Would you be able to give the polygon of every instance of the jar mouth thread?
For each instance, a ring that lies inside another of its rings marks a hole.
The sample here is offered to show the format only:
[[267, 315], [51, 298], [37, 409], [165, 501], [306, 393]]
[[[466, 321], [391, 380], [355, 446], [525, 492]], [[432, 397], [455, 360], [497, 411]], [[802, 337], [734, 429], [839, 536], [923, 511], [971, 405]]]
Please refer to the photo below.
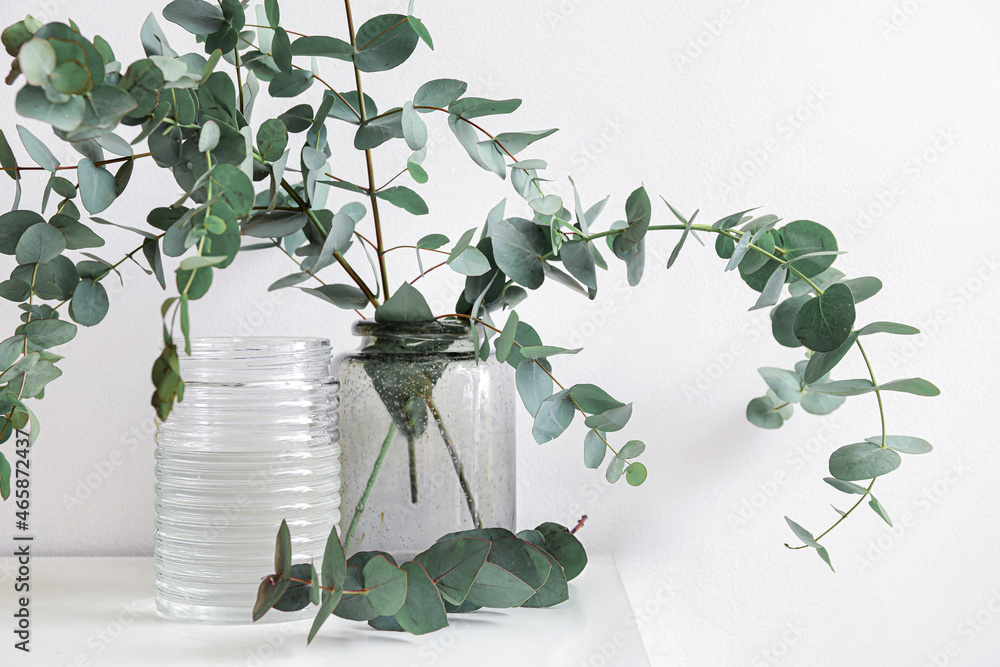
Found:
[[468, 338], [471, 333], [471, 325], [465, 320], [438, 320], [431, 322], [378, 322], [370, 320], [361, 320], [354, 323], [352, 327], [352, 334], [356, 336], [371, 337], [392, 337], [443, 340], [462, 340]]
[[306, 338], [296, 337], [262, 337], [201, 337], [191, 339], [191, 357], [210, 359], [224, 359], [264, 357], [319, 352], [330, 349], [330, 343], [328, 339], [317, 337]]
[[323, 338], [276, 337], [207, 337], [191, 339], [191, 355], [179, 354], [182, 378], [192, 385], [202, 384], [266, 389], [268, 385], [280, 386], [296, 382], [314, 382], [321, 378], [328, 378], [331, 358], [330, 340]]

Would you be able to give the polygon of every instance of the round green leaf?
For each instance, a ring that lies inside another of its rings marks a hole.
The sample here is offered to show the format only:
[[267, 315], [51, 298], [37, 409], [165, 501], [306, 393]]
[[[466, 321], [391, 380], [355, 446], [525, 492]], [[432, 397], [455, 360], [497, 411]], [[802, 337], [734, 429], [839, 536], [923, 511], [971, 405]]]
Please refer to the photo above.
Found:
[[178, 270], [176, 274], [176, 283], [178, 290], [182, 293], [186, 293], [190, 300], [195, 300], [199, 299], [205, 295], [211, 286], [213, 279], [213, 267], [206, 267], [194, 270], [192, 279], [192, 271], [182, 270]]
[[93, 326], [101, 322], [107, 314], [109, 307], [109, 299], [106, 291], [102, 284], [92, 279], [84, 279], [76, 287], [70, 305], [69, 313], [73, 320], [85, 326]]
[[78, 164], [78, 175], [81, 200], [88, 212], [95, 215], [107, 209], [116, 199], [118, 187], [117, 180], [109, 171], [102, 167], [97, 167], [89, 158], [83, 158]]
[[751, 400], [746, 409], [746, 417], [752, 424], [760, 428], [771, 429], [776, 429], [781, 427], [784, 423], [784, 419], [780, 413], [775, 410], [775, 406], [771, 400], [766, 397], [762, 397]]
[[837, 396], [820, 394], [807, 391], [803, 395], [800, 403], [803, 409], [807, 412], [814, 415], [826, 415], [831, 413], [840, 407], [847, 399], [842, 396]]
[[22, 45], [17, 55], [20, 70], [24, 73], [28, 83], [33, 86], [43, 87], [47, 84], [49, 75], [55, 70], [57, 63], [57, 56], [55, 51], [48, 41], [43, 39], [32, 39]]
[[622, 458], [627, 459], [635, 458], [642, 454], [645, 449], [645, 445], [642, 441], [636, 440], [629, 441], [620, 449], [619, 454]]
[[[929, 453], [933, 448], [931, 444], [923, 439], [911, 436], [886, 435], [885, 440], [885, 446], [899, 452], [915, 455]], [[874, 436], [866, 439], [867, 442], [877, 445], [882, 445], [882, 436]]]
[[40, 264], [50, 261], [63, 252], [67, 246], [65, 237], [58, 228], [50, 224], [42, 222], [34, 224], [23, 232], [16, 244], [15, 253], [18, 264]]
[[208, 152], [214, 150], [219, 144], [221, 133], [219, 126], [214, 120], [209, 120], [204, 123], [199, 134], [198, 151], [202, 153]]
[[625, 475], [627, 483], [632, 486], [639, 486], [647, 479], [647, 471], [645, 466], [641, 463], [637, 462], [633, 462], [626, 468]]
[[794, 323], [799, 311], [805, 303], [811, 299], [808, 295], [803, 295], [786, 299], [771, 311], [772, 334], [777, 342], [783, 346], [792, 348], [801, 347], [802, 343], [794, 335]]
[[811, 299], [803, 305], [795, 319], [794, 330], [796, 338], [808, 348], [816, 352], [828, 352], [838, 349], [850, 336], [856, 315], [853, 295], [848, 287], [838, 283], [829, 287], [825, 293]]
[[80, 95], [90, 90], [92, 85], [88, 69], [75, 61], [65, 61], [57, 66], [50, 78], [51, 87], [59, 92], [68, 95]]
[[436, 79], [423, 84], [417, 91], [413, 100], [414, 106], [420, 106], [444, 108], [460, 98], [466, 91], [468, 87], [466, 83], [458, 80], [450, 79]]
[[[543, 401], [553, 393], [553, 379], [544, 371], [552, 369], [548, 361], [543, 359], [537, 360], [526, 359], [517, 354], [521, 360], [516, 367], [515, 378], [518, 393], [528, 413], [534, 417]], [[516, 347], [511, 350], [508, 361], [518, 352]]]
[[613, 408], [599, 414], [592, 415], [585, 420], [585, 423], [588, 428], [600, 430], [606, 432], [611, 432], [621, 430], [628, 422], [632, 413], [632, 403]]
[[257, 133], [257, 146], [263, 161], [273, 162], [281, 158], [288, 143], [288, 131], [284, 123], [279, 119], [268, 119], [262, 124]]
[[390, 70], [403, 63], [415, 50], [419, 37], [405, 16], [396, 14], [388, 14], [375, 17], [364, 23], [358, 30], [356, 37], [357, 52], [354, 57], [355, 64], [359, 70], [366, 72], [376, 72]]
[[[782, 246], [786, 251], [783, 259], [789, 261], [806, 254], [827, 251], [835, 251], [839, 249], [836, 239], [830, 230], [820, 224], [807, 220], [799, 220], [790, 223], [781, 228]], [[808, 277], [812, 277], [821, 273], [830, 267], [836, 259], [834, 255], [810, 257], [794, 263], [795, 268]]]
[[44, 222], [44, 218], [36, 212], [28, 210], [16, 210], [0, 215], [0, 253], [8, 255], [15, 255], [17, 244], [24, 232], [35, 224]]
[[837, 479], [844, 481], [853, 481], [866, 480], [889, 473], [898, 468], [901, 463], [901, 459], [898, 453], [890, 449], [884, 449], [868, 442], [864, 442], [841, 447], [832, 454], [829, 461], [829, 468], [832, 475]]
[[[538, 444], [544, 444], [556, 438], [563, 433], [572, 421], [575, 413], [575, 407], [569, 397], [569, 390], [563, 390], [542, 401], [535, 414], [532, 430], [533, 437]], [[523, 363], [534, 363], [529, 360]]]

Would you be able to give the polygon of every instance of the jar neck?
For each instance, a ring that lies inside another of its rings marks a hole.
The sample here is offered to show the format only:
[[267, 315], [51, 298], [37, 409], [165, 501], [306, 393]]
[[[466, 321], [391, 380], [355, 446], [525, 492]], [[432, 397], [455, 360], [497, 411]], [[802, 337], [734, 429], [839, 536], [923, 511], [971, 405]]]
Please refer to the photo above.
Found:
[[330, 374], [331, 351], [329, 340], [319, 338], [245, 337], [227, 337], [223, 338], [201, 338], [191, 340], [191, 355], [180, 353], [179, 358], [182, 376], [186, 382], [209, 384], [252, 383], [268, 382], [326, 380]]
[[444, 321], [412, 323], [383, 323], [366, 320], [354, 323], [352, 333], [360, 338], [360, 352], [370, 354], [432, 355], [437, 354], [472, 356], [475, 350], [471, 326], [465, 321]]

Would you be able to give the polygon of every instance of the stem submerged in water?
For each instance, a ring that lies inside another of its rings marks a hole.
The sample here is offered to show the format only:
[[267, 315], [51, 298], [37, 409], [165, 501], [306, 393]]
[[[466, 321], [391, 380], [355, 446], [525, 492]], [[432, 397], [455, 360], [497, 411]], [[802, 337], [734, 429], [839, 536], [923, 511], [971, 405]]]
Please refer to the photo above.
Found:
[[349, 547], [360, 519], [379, 472], [382, 466], [390, 444], [396, 432], [397, 428], [395, 421], [393, 421], [383, 442], [364, 491], [355, 508], [351, 523], [343, 541], [345, 552]]
[[459, 480], [474, 526], [479, 529], [483, 527], [470, 486], [464, 474], [464, 467], [460, 459], [455, 445], [447, 430], [442, 416], [432, 398], [428, 395], [426, 399], [427, 404], [441, 433], [444, 442], [447, 448]]

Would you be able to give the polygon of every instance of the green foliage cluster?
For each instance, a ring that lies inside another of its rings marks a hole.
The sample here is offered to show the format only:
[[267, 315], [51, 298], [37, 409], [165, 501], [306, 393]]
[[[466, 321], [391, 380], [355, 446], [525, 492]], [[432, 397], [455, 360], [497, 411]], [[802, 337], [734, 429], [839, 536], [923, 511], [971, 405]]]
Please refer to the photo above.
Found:
[[[882, 288], [876, 278], [848, 279], [831, 265], [841, 252], [832, 231], [815, 222], [738, 211], [707, 226], [665, 204], [677, 221], [653, 226], [651, 198], [642, 186], [627, 197], [623, 217], [599, 232], [595, 226], [609, 199], [585, 207], [575, 189], [572, 203], [545, 191], [544, 160], [517, 156], [554, 130], [490, 133], [482, 120], [513, 113], [522, 101], [468, 97], [466, 82], [440, 78], [419, 85], [412, 96], [383, 111], [362, 88], [362, 74], [382, 72], [402, 65], [422, 43], [433, 49], [431, 35], [412, 11], [373, 17], [355, 29], [349, 0], [345, 1], [349, 39], [293, 32], [282, 25], [278, 0], [266, 0], [253, 18], [240, 0], [173, 0], [162, 15], [194, 35], [205, 54], [176, 52], [151, 14], [139, 33], [147, 57], [125, 66], [103, 38], [86, 39], [75, 24], [41, 24], [30, 17], [3, 32], [3, 44], [14, 61], [7, 83], [25, 78], [16, 100], [19, 114], [51, 124], [55, 135], [83, 155], [77, 165], [62, 166], [41, 140], [21, 126], [17, 134], [35, 166], [22, 166], [0, 132], [0, 163], [17, 188], [12, 211], [0, 217], [0, 253], [15, 257], [17, 266], [0, 286], [0, 296], [20, 304], [22, 324], [0, 346], [0, 408], [5, 420], [1, 441], [33, 419], [24, 399], [42, 397], [45, 385], [60, 375], [50, 350], [104, 319], [110, 303], [102, 281], [131, 260], [173, 293], [162, 305], [164, 350], [153, 366], [153, 404], [163, 420], [184, 391], [177, 358], [182, 346], [189, 349], [190, 304], [210, 290], [215, 272], [227, 268], [239, 253], [270, 250], [286, 254], [297, 268], [268, 289], [296, 289], [339, 308], [366, 311], [378, 322], [425, 322], [444, 319], [469, 321], [480, 358], [495, 357], [514, 368], [518, 392], [533, 421], [532, 433], [539, 444], [557, 439], [580, 413], [587, 429], [583, 444], [584, 464], [605, 470], [606, 480], [642, 484], [647, 477], [641, 440], [613, 446], [611, 436], [627, 426], [633, 407], [593, 384], [560, 385], [553, 374], [553, 358], [578, 352], [550, 345], [512, 309], [548, 281], [594, 300], [599, 277], [617, 259], [632, 287], [642, 280], [649, 231], [682, 232], [666, 266], [673, 267], [688, 239], [714, 234], [716, 252], [758, 296], [750, 310], [772, 308], [773, 333], [780, 345], [803, 348], [807, 356], [794, 370], [760, 369], [769, 390], [746, 408], [749, 421], [767, 429], [781, 426], [797, 403], [810, 414], [828, 414], [850, 396], [875, 393], [883, 423], [881, 435], [836, 451], [829, 464], [837, 489], [856, 495], [853, 481], [872, 480], [834, 526], [866, 499], [881, 517], [889, 518], [871, 492], [875, 479], [900, 465], [897, 451], [920, 453], [930, 445], [886, 433], [882, 394], [891, 391], [933, 396], [938, 389], [922, 378], [877, 383], [861, 339], [870, 334], [916, 334], [914, 328], [884, 321], [857, 327], [857, 306]], [[506, 201], [489, 210], [484, 225], [470, 228], [456, 241], [431, 232], [407, 245], [387, 248], [383, 237], [385, 204], [421, 217], [429, 207], [414, 188], [432, 177], [422, 165], [427, 152], [428, 119], [441, 115], [473, 164], [510, 182], [527, 217], [505, 214]], [[147, 157], [171, 173], [184, 194], [149, 211], [146, 229], [122, 226], [99, 217], [127, 188], [137, 160]], [[444, 266], [466, 277], [452, 313], [434, 314], [414, 282]], [[336, 176], [329, 132], [348, 131], [365, 164], [367, 181], [357, 184]], [[105, 244], [97, 229], [114, 225], [141, 236], [141, 245], [114, 264], [86, 251]], [[391, 178], [377, 186], [373, 150], [389, 142], [405, 143], [410, 153]], [[254, 105], [261, 95], [289, 100], [320, 86], [319, 104], [298, 102], [275, 118], [254, 119]], [[20, 180], [27, 171], [49, 172], [40, 210], [20, 207]], [[407, 281], [390, 283], [388, 255], [407, 249], [415, 252], [421, 273]], [[828, 376], [850, 350], [864, 355], [869, 378], [832, 381]], [[336, 90], [318, 75], [320, 63], [344, 63], [354, 72], [355, 90]], [[182, 258], [173, 281], [164, 276], [163, 256]], [[379, 390], [391, 411], [398, 386]], [[818, 538], [796, 528], [828, 560]], [[126, 141], [116, 132], [136, 127], [136, 138]], [[432, 255], [441, 261], [425, 269], [424, 260]], [[148, 152], [135, 154], [132, 147], [145, 142]]]
[[476, 529], [445, 535], [411, 560], [398, 565], [392, 555], [382, 552], [358, 552], [348, 558], [336, 530], [330, 532], [319, 573], [312, 563], [292, 564], [291, 538], [287, 524], [283, 521], [276, 539], [275, 572], [262, 579], [253, 613], [256, 622], [272, 608], [289, 613], [314, 605], [320, 607], [307, 639], [310, 643], [330, 615], [366, 623], [377, 630], [407, 632], [418, 636], [448, 627], [448, 614], [469, 613], [482, 608], [542, 608], [555, 606], [569, 599], [568, 582], [578, 576], [587, 565], [587, 554], [571, 530], [551, 522], [516, 534], [501, 528]]

